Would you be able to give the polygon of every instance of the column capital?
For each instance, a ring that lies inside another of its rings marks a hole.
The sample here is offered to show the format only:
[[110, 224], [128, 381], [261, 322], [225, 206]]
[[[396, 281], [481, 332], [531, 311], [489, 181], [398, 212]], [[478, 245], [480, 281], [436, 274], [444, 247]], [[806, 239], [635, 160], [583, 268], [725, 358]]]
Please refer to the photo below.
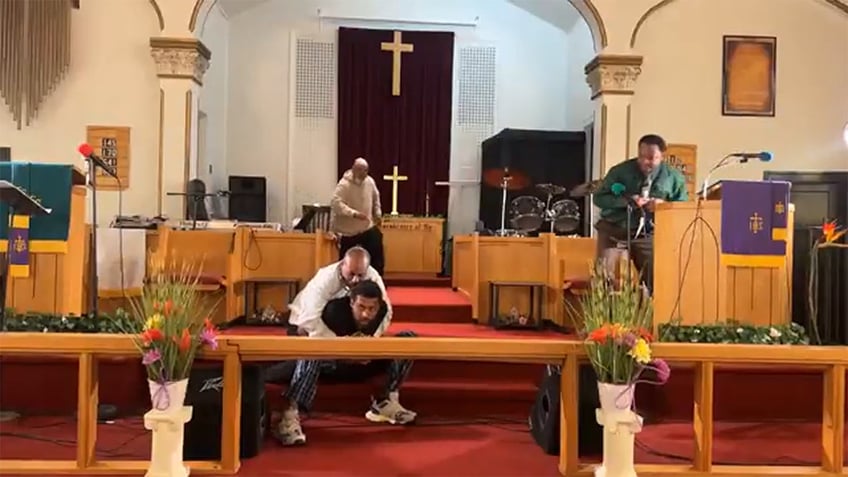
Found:
[[159, 78], [189, 79], [202, 86], [202, 79], [210, 64], [211, 52], [199, 39], [191, 38], [150, 37], [151, 54], [156, 62]]
[[634, 95], [634, 88], [641, 71], [643, 57], [634, 55], [623, 55], [601, 54], [592, 59], [584, 68], [587, 82], [591, 89], [592, 100], [604, 94], [626, 95]]

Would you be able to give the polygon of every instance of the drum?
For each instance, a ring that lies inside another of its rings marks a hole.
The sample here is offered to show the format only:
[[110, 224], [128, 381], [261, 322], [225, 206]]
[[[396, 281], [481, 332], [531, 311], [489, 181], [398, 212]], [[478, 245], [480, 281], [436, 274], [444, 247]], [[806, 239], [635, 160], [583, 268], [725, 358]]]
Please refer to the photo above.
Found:
[[580, 225], [580, 213], [578, 204], [574, 201], [569, 199], [564, 199], [554, 203], [551, 209], [552, 218], [555, 231], [561, 233], [570, 233], [576, 231]]
[[512, 200], [510, 207], [510, 224], [519, 232], [527, 233], [537, 231], [543, 224], [545, 212], [545, 205], [541, 200], [533, 196], [521, 196]]

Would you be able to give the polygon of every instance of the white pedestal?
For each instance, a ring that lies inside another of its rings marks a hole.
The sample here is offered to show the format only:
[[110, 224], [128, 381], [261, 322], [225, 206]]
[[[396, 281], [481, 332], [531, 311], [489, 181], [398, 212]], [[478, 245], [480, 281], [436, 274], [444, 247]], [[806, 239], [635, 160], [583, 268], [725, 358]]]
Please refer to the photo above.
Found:
[[635, 434], [641, 431], [642, 425], [642, 418], [629, 409], [617, 409], [607, 413], [601, 409], [596, 409], [596, 417], [598, 424], [604, 427], [603, 440], [603, 462], [601, 466], [597, 467], [594, 473], [595, 477], [636, 477], [634, 462], [634, 454]]
[[171, 411], [162, 411], [152, 410], [146, 413], [144, 417], [145, 428], [153, 432], [150, 467], [144, 477], [188, 477], [191, 471], [183, 463], [184, 425], [192, 418], [192, 407], [184, 406]]

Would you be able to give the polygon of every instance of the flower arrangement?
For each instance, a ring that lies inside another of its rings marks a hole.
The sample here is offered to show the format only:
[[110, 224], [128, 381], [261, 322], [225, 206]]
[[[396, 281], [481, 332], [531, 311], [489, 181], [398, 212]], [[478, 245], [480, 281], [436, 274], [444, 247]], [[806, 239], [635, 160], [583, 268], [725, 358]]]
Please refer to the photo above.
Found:
[[810, 323], [815, 344], [822, 344], [821, 338], [818, 327], [819, 272], [819, 252], [823, 249], [848, 249], [848, 244], [839, 242], [839, 239], [846, 235], [847, 229], [838, 225], [836, 221], [828, 221], [823, 223], [821, 227], [822, 231], [821, 237], [812, 244], [809, 257], [810, 263], [810, 270], [808, 284], [807, 306], [810, 319]]
[[[142, 356], [142, 362], [146, 369], [155, 409], [160, 409], [163, 400], [157, 398], [165, 387], [172, 383], [187, 381], [194, 359], [200, 347], [207, 346], [213, 349], [217, 348], [217, 330], [208, 317], [216, 306], [203, 310], [196, 287], [200, 273], [188, 266], [182, 266], [177, 274], [165, 273], [161, 267], [145, 285], [139, 298], [132, 301], [133, 339]], [[168, 407], [170, 401], [179, 401], [166, 396], [164, 407]]]
[[[650, 297], [639, 284], [638, 280], [625, 279], [616, 280], [601, 262], [597, 262], [592, 272], [589, 291], [581, 301], [583, 324], [579, 332], [585, 341], [586, 351], [600, 383], [631, 386], [639, 382], [666, 383], [670, 374], [670, 368], [665, 361], [653, 357], [651, 346], [653, 339], [651, 329], [653, 308]], [[654, 376], [652, 380], [645, 376], [645, 371], [652, 371]]]

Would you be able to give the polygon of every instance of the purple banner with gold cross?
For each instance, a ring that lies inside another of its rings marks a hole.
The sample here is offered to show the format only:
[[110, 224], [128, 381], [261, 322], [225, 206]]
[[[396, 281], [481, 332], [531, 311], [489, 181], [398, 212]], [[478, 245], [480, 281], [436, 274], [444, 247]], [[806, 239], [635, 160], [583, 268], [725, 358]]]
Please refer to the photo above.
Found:
[[777, 268], [786, 264], [788, 213], [789, 209], [790, 183], [774, 181], [722, 181], [721, 190], [721, 260], [724, 265], [735, 267], [752, 267]]
[[7, 254], [10, 276], [26, 278], [30, 276], [30, 249], [29, 245], [30, 217], [23, 215], [14, 215], [10, 217], [10, 223], [8, 235], [9, 243]]

